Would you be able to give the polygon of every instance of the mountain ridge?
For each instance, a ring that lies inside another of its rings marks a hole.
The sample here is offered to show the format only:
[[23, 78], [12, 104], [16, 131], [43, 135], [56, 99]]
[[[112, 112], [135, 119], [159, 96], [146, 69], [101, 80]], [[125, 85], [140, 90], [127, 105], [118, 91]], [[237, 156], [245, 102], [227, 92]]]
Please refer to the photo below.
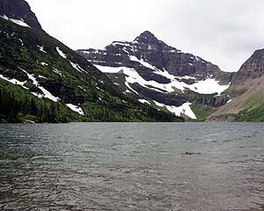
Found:
[[264, 121], [264, 57], [264, 49], [259, 49], [254, 52], [247, 61], [243, 63], [238, 72], [234, 73], [229, 89], [226, 90], [226, 93], [230, 96], [230, 100], [228, 104], [221, 106], [218, 110], [214, 112], [208, 117], [208, 121]]
[[33, 28], [39, 30], [43, 31], [43, 30], [35, 14], [35, 13], [32, 12], [30, 7], [28, 3], [24, 0], [1, 0], [0, 3], [0, 15], [3, 18], [7, 19], [19, 24], [23, 24], [24, 23]]
[[60, 122], [83, 121], [183, 121], [183, 119], [175, 117], [168, 113], [154, 109], [148, 105], [144, 105], [129, 97], [123, 94], [118, 90], [107, 76], [82, 57], [59, 41], [43, 31], [14, 21], [9, 18], [0, 18], [1, 29], [0, 36], [0, 122], [22, 122], [26, 121], [43, 122]]
[[[92, 54], [94, 50], [97, 53], [102, 53], [106, 56], [108, 56], [116, 51], [122, 52], [122, 48], [117, 49], [117, 48], [114, 49], [115, 46], [129, 46], [133, 49], [125, 49], [128, 51], [137, 57], [137, 58], [142, 57], [156, 67], [162, 70], [163, 68], [167, 69], [169, 73], [174, 74], [178, 76], [182, 76], [186, 75], [200, 77], [204, 79], [207, 76], [211, 74], [216, 74], [218, 78], [222, 78], [219, 74], [220, 71], [224, 75], [231, 75], [227, 72], [221, 71], [219, 67], [205, 60], [198, 56], [189, 53], [185, 53], [178, 49], [174, 47], [172, 47], [155, 37], [155, 35], [149, 31], [144, 31], [131, 42], [125, 41], [114, 41], [104, 49], [100, 50], [92, 49], [80, 49], [76, 51], [82, 54], [87, 59], [92, 62], [96, 64], [100, 64], [100, 61], [93, 60], [93, 54], [89, 57], [88, 53]], [[118, 58], [111, 58], [113, 59], [117, 59], [117, 63], [110, 63], [113, 67], [114, 65], [118, 66]], [[150, 50], [157, 51], [152, 54]], [[123, 61], [121, 62], [126, 62], [123, 54]], [[101, 61], [103, 61], [112, 62], [105, 59]], [[140, 44], [141, 49], [137, 49]], [[143, 52], [136, 52], [140, 50]], [[176, 58], [170, 58], [172, 57], [178, 57]], [[227, 81], [223, 81], [224, 84]], [[204, 74], [206, 71], [207, 75]], [[144, 55], [140, 55], [140, 53]], [[97, 57], [100, 55], [96, 55]]]
[[29, 4], [23, 0], [1, 0], [0, 5], [0, 96], [1, 102], [0, 121], [14, 121], [27, 119], [39, 122], [94, 121], [183, 121], [175, 116], [191, 119], [214, 121], [264, 121], [264, 98], [263, 94], [264, 66], [264, 49], [256, 50], [252, 55], [241, 67], [238, 72], [232, 73], [224, 72], [216, 65], [190, 53], [185, 53], [178, 49], [168, 45], [149, 31], [143, 32], [132, 41], [114, 41], [103, 49], [85, 49], [74, 51], [50, 36], [43, 30], [35, 15], [31, 10]]
[[[114, 41], [103, 49], [99, 50], [93, 49], [87, 49], [77, 50], [78, 53], [95, 65], [103, 72], [111, 78], [113, 82], [119, 86], [123, 92], [132, 92], [133, 96], [142, 101], [144, 99], [146, 103], [151, 104], [160, 109], [168, 110], [177, 115], [179, 115], [187, 109], [189, 114], [193, 117], [195, 116], [191, 110], [190, 105], [193, 100], [199, 105], [203, 104], [211, 106], [214, 109], [224, 104], [229, 100], [228, 96], [218, 97], [228, 87], [232, 77], [232, 73], [222, 72], [218, 66], [206, 61], [199, 57], [188, 53], [184, 53], [176, 48], [168, 45], [164, 42], [155, 37], [156, 36], [147, 30], [135, 38], [133, 42], [123, 41]], [[212, 88], [206, 89], [211, 83]], [[178, 110], [182, 106], [182, 112]]]

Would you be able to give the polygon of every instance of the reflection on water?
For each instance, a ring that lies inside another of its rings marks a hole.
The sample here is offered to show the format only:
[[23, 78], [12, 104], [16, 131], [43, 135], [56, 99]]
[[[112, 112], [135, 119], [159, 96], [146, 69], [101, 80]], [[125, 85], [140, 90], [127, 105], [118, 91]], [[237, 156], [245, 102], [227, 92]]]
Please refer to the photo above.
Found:
[[45, 125], [20, 125], [16, 124], [0, 125], [0, 210], [165, 210], [264, 210], [264, 124], [250, 123], [231, 124], [187, 123], [77, 123], [79, 124]]

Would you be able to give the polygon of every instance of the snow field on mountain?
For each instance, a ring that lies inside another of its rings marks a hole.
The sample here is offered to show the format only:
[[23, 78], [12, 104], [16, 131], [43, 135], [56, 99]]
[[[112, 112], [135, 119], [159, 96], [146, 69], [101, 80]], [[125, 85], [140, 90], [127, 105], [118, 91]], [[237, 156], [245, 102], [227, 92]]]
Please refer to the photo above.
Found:
[[26, 73], [29, 79], [33, 81], [33, 84], [41, 90], [43, 94], [36, 93], [32, 92], [32, 94], [40, 98], [44, 98], [43, 97], [51, 100], [55, 102], [57, 102], [61, 99], [58, 97], [56, 97], [53, 95], [47, 90], [43, 87], [39, 85], [38, 81], [36, 79], [33, 74], [30, 74], [26, 71], [22, 69], [21, 70]]
[[198, 81], [195, 83], [190, 85], [183, 82], [177, 81], [181, 78], [185, 78], [186, 77], [177, 77], [167, 72], [166, 70], [162, 71], [154, 67], [152, 68], [155, 68], [154, 72], [155, 74], [163, 76], [171, 80], [171, 82], [167, 84], [162, 84], [152, 80], [151, 81], [147, 81], [142, 77], [138, 74], [136, 70], [132, 68], [122, 67], [109, 67], [105, 66], [95, 65], [99, 70], [105, 73], [119, 73], [123, 72], [126, 76], [126, 81], [129, 83], [138, 83], [142, 86], [146, 88], [150, 86], [154, 87], [155, 91], [162, 92], [161, 89], [165, 92], [173, 93], [177, 89], [182, 91], [183, 92], [189, 89], [195, 92], [202, 94], [212, 94], [216, 93], [219, 95], [226, 90], [229, 86], [230, 85], [220, 85], [217, 80], [208, 78], [208, 79], [202, 81]]
[[[38, 81], [37, 80], [34, 76], [33, 74], [30, 74], [26, 71], [22, 69], [21, 69], [23, 72], [27, 74], [29, 80], [30, 79], [33, 83], [33, 84], [41, 90], [43, 94], [38, 93], [34, 92], [31, 92], [31, 94], [41, 99], [44, 98], [46, 98], [52, 100], [53, 102], [57, 102], [61, 99], [58, 97], [56, 97], [43, 87], [39, 85]], [[27, 81], [22, 82], [16, 79], [10, 79], [0, 74], [0, 78], [9, 82], [15, 85], [23, 86], [22, 87], [27, 90], [29, 89], [25, 86], [24, 85]], [[69, 103], [65, 105], [73, 111], [79, 113], [80, 115], [84, 115], [84, 113], [81, 107]], [[42, 77], [44, 76], [39, 76]]]
[[160, 107], [164, 107], [165, 108], [172, 113], [173, 113], [177, 116], [185, 115], [191, 118], [192, 119], [197, 119], [196, 115], [195, 115], [190, 106], [191, 106], [191, 103], [188, 102], [178, 107], [169, 105], [166, 105], [162, 103], [156, 102], [158, 101], [152, 101], [154, 102], [156, 106]]
[[73, 111], [78, 113], [83, 116], [84, 114], [83, 110], [81, 110], [83, 109], [78, 106], [71, 104], [67, 104], [65, 105]]
[[16, 85], [22, 86], [24, 89], [29, 89], [23, 85], [28, 81], [26, 81], [22, 82], [18, 80], [13, 78], [14, 79], [10, 79], [0, 74], [0, 78], [13, 84]]
[[[105, 73], [121, 73], [125, 74], [126, 78], [126, 80], [125, 84], [127, 88], [137, 94], [139, 93], [137, 92], [131, 88], [130, 84], [137, 83], [146, 88], [161, 92], [159, 89], [163, 89], [165, 93], [167, 91], [173, 92], [174, 90], [173, 88], [165, 84], [160, 84], [155, 81], [147, 81], [138, 74], [135, 69], [131, 68], [123, 67], [110, 67], [95, 65], [98, 69]], [[152, 101], [159, 107], [164, 107], [169, 111], [177, 116], [181, 116], [179, 115], [184, 114], [188, 116], [193, 119], [197, 119], [190, 107], [191, 103], [186, 103], [179, 107], [168, 105], [163, 104], [156, 101]], [[149, 102], [143, 99], [141, 99], [138, 101], [142, 103], [146, 103], [150, 104]], [[149, 88], [148, 85], [151, 86], [158, 88], [158, 89], [153, 88]]]
[[160, 75], [167, 78], [171, 80], [170, 84], [166, 85], [166, 91], [171, 92], [175, 91], [174, 87], [184, 92], [185, 88], [201, 94], [212, 94], [216, 93], [219, 95], [227, 89], [228, 89], [229, 85], [220, 85], [218, 81], [214, 79], [208, 78], [205, 80], [201, 81], [197, 81], [196, 83], [189, 85], [183, 82], [180, 82], [176, 79], [195, 79], [195, 78], [187, 76], [183, 77], [177, 77], [171, 74], [166, 70], [164, 69], [163, 71], [150, 64], [142, 59], [140, 61], [137, 57], [133, 56], [130, 56], [130, 60], [133, 61], [137, 62], [144, 66], [153, 70], [155, 74]]

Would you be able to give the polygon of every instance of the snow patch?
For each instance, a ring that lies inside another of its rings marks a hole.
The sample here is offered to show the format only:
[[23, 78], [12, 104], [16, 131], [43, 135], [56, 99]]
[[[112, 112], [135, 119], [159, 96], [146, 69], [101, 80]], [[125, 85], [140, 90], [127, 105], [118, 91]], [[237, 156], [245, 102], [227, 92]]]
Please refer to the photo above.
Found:
[[123, 70], [118, 67], [109, 67], [107, 66], [93, 65], [102, 72], [105, 73], [117, 73], [121, 71]]
[[62, 77], [63, 76], [62, 72], [55, 68], [54, 67], [52, 71], [57, 74], [61, 76]]
[[26, 81], [22, 82], [18, 80], [13, 78], [14, 79], [10, 79], [0, 74], [0, 78], [9, 82], [15, 85], [18, 85], [23, 87], [23, 88], [28, 90], [28, 88], [23, 85], [28, 81]]
[[25, 23], [23, 19], [19, 20], [10, 18], [9, 20], [17, 24], [18, 25], [23, 26], [21, 27], [25, 27], [32, 28], [26, 23]]
[[79, 64], [74, 63], [70, 61], [71, 66], [79, 72], [85, 72], [85, 70], [81, 68]]
[[62, 52], [59, 47], [56, 47], [56, 50], [61, 57], [65, 59], [67, 58], [67, 55]]
[[92, 59], [88, 59], [86, 60], [92, 63], [102, 63], [102, 64], [106, 63], [106, 61], [96, 60]]
[[46, 79], [46, 77], [41, 75], [38, 75], [39, 78]]
[[73, 111], [78, 113], [83, 116], [84, 114], [84, 113], [81, 107], [71, 104], [67, 104], [65, 105]]
[[41, 46], [37, 45], [37, 47], [40, 49], [38, 50], [42, 52], [46, 54], [48, 53], [44, 50], [44, 46]]
[[0, 17], [4, 19], [12, 22], [20, 26], [25, 27], [32, 28], [26, 23], [25, 22], [23, 19], [17, 20], [19, 19], [16, 19], [10, 18], [5, 15], [4, 16], [0, 16]]
[[196, 115], [194, 113], [191, 109], [191, 103], [188, 102], [178, 107], [170, 105], [166, 105], [162, 103], [156, 102], [158, 101], [152, 101], [159, 107], [164, 107], [169, 111], [172, 113], [173, 113], [177, 116], [180, 116], [185, 115], [191, 118], [192, 119], [197, 119]]
[[39, 63], [43, 66], [48, 66], [48, 64], [44, 62]]
[[136, 56], [129, 56], [130, 60], [133, 61], [137, 62], [148, 68], [155, 70], [158, 69], [156, 67], [150, 64], [142, 59], [139, 60]]
[[[127, 81], [126, 83], [125, 81], [125, 84], [128, 89], [128, 90], [125, 91], [125, 93], [129, 93], [133, 92], [137, 94], [140, 94], [132, 88]], [[131, 91], [130, 92], [130, 90], [131, 90]]]
[[[134, 56], [130, 56], [131, 61], [135, 61], [139, 63], [148, 68], [152, 69], [155, 74], [168, 78], [171, 82], [167, 84], [162, 84], [155, 81], [147, 81], [138, 74], [136, 70], [132, 68], [122, 67], [111, 67], [105, 66], [95, 65], [99, 70], [105, 73], [119, 73], [123, 72], [126, 76], [126, 81], [129, 83], [138, 83], [145, 88], [152, 89], [159, 92], [165, 92], [174, 93], [176, 89], [181, 91], [190, 90], [202, 94], [212, 94], [216, 93], [219, 95], [227, 89], [229, 88], [230, 84], [226, 85], [220, 85], [218, 81], [212, 78], [208, 78], [202, 81], [197, 81], [193, 84], [187, 84], [178, 80], [183, 79], [188, 79], [186, 80], [192, 79], [196, 80], [196, 78], [189, 76], [177, 77], [171, 74], [165, 69], [161, 70], [155, 67], [141, 59], [141, 61]], [[131, 87], [127, 87], [130, 89], [131, 91]]]
[[219, 95], [227, 89], [229, 88], [230, 84], [226, 85], [220, 85], [218, 80], [208, 78], [208, 79], [201, 81], [199, 81], [191, 85], [189, 85], [185, 88], [188, 88], [193, 91], [202, 94], [210, 94], [217, 93]]
[[147, 104], [150, 105], [152, 104], [148, 101], [144, 99], [139, 99], [137, 100], [143, 104]]
[[111, 44], [114, 46], [118, 45], [131, 47], [131, 45], [130, 44], [126, 42], [115, 41]]
[[232, 102], [232, 99], [228, 100], [226, 104], [228, 104]]
[[19, 38], [19, 40], [21, 44], [21, 46], [24, 46], [23, 40]]
[[190, 79], [196, 80], [196, 78], [195, 77], [187, 76], [179, 77], [178, 76], [175, 78], [182, 80], [180, 79], [192, 80]]
[[41, 90], [43, 94], [36, 93], [32, 92], [32, 94], [40, 98], [44, 98], [43, 97], [51, 100], [55, 102], [57, 102], [61, 99], [58, 97], [53, 96], [50, 92], [43, 87], [39, 85], [38, 81], [36, 79], [33, 74], [30, 74], [26, 71], [22, 69], [21, 70], [25, 73], [26, 73], [29, 79], [33, 81], [33, 84]]

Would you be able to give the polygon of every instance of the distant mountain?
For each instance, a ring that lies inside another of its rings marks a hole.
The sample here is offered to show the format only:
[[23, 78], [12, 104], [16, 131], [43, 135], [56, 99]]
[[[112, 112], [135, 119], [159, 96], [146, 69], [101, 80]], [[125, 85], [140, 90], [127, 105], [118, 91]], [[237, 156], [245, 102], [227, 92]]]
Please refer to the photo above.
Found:
[[230, 97], [230, 101], [225, 105], [218, 109], [217, 111], [210, 115], [209, 120], [214, 121], [221, 121], [225, 120], [230, 121], [264, 121], [264, 49], [261, 49], [254, 52], [252, 56], [243, 64], [238, 72], [234, 74], [231, 84], [229, 88], [226, 92]]
[[105, 74], [101, 73], [97, 68], [78, 54], [66, 46], [43, 31], [34, 14], [30, 9], [27, 3], [22, 0], [13, 0], [5, 1], [1, 0], [0, 37], [0, 122], [58, 122], [81, 121], [182, 121], [182, 118], [177, 118], [169, 113], [157, 110], [147, 105], [142, 104], [126, 95], [122, 94]]
[[237, 84], [242, 83], [247, 80], [250, 79], [257, 79], [262, 77], [263, 75], [264, 77], [264, 49], [259, 49], [261, 50], [256, 50], [253, 54], [241, 67], [237, 74], [235, 74], [232, 80], [232, 84]]
[[22, 0], [1, 0], [0, 3], [0, 16], [5, 19], [10, 20], [21, 25], [27, 26], [27, 25], [33, 28], [40, 30], [42, 30], [42, 28], [34, 13], [31, 10], [29, 5], [26, 1]]
[[151, 105], [156, 108], [169, 111], [177, 115], [180, 115], [194, 119], [204, 119], [207, 115], [226, 103], [229, 99], [228, 95], [220, 96], [222, 92], [228, 88], [233, 74], [221, 71], [219, 67], [197, 56], [188, 53], [184, 53], [176, 48], [170, 46], [158, 39], [150, 31], [145, 31], [137, 37], [133, 42], [121, 41], [115, 41], [101, 50], [91, 49], [83, 49], [76, 51], [81, 55], [96, 66], [100, 70], [108, 75], [111, 79], [119, 88], [123, 92], [133, 96], [143, 103]]

